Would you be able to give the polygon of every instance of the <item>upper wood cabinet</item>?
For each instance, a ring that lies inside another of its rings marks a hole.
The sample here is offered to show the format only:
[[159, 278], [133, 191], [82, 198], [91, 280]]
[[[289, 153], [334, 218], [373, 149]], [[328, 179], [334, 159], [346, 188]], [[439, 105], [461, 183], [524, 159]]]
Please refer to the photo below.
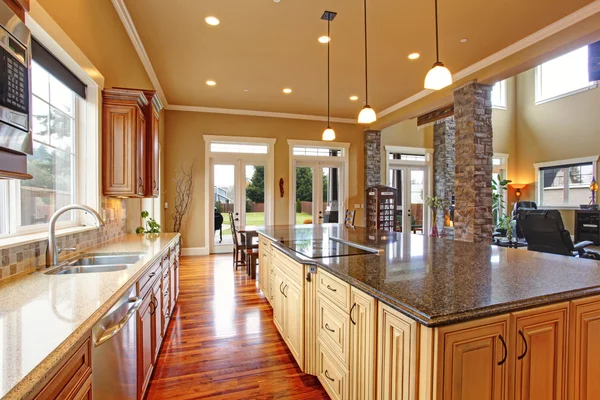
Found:
[[148, 105], [145, 109], [145, 113], [147, 122], [146, 133], [146, 180], [147, 184], [145, 190], [145, 197], [159, 197], [160, 170], [159, 159], [160, 155], [159, 142], [159, 113], [163, 107], [162, 103], [155, 91], [144, 90], [144, 94], [148, 101]]
[[105, 89], [103, 94], [103, 192], [105, 196], [143, 197], [145, 193], [146, 178], [145, 173], [146, 162], [145, 158], [146, 134], [146, 119], [144, 110], [148, 103], [147, 99], [143, 92], [118, 89]]

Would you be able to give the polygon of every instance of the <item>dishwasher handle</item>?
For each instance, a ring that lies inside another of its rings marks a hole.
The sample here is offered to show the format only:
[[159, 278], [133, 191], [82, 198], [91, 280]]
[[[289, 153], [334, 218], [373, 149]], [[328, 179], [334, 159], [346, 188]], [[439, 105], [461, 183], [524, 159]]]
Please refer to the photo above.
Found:
[[128, 322], [135, 314], [140, 307], [142, 303], [142, 299], [139, 297], [133, 297], [129, 299], [130, 306], [127, 312], [119, 322], [107, 328], [99, 336], [98, 334], [98, 339], [94, 339], [94, 345], [97, 347], [101, 345], [107, 341], [120, 332], [123, 328]]

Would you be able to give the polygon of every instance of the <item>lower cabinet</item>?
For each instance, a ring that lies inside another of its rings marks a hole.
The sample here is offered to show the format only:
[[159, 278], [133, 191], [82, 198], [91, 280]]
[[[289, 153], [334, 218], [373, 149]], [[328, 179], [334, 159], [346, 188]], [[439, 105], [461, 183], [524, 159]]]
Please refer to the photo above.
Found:
[[264, 248], [261, 242], [261, 247], [259, 251], [260, 256], [259, 265], [259, 286], [265, 297], [271, 303], [271, 290], [270, 286], [271, 276], [271, 256], [268, 252], [263, 250]]
[[154, 322], [155, 306], [153, 300], [153, 293], [151, 289], [144, 298], [137, 315], [137, 329], [138, 377], [138, 398], [142, 398], [141, 394], [145, 393], [153, 371], [154, 359], [153, 355], [154, 351], [153, 335], [155, 337]]
[[350, 296], [352, 305], [350, 311], [350, 398], [353, 399], [373, 399], [375, 395], [376, 374], [376, 327], [377, 303], [374, 298], [353, 287]]
[[272, 301], [273, 299], [273, 321], [281, 336], [285, 338], [284, 317], [285, 299], [282, 290], [285, 284], [285, 277], [282, 271], [278, 268], [274, 268], [272, 278], [273, 288], [274, 286]]

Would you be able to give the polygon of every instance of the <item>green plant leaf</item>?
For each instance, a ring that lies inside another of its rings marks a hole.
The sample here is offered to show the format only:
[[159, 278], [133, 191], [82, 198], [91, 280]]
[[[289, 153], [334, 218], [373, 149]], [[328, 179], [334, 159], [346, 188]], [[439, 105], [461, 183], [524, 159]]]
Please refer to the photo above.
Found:
[[148, 217], [149, 216], [149, 212], [144, 210], [143, 212], [142, 210], [141, 217], [144, 219]]

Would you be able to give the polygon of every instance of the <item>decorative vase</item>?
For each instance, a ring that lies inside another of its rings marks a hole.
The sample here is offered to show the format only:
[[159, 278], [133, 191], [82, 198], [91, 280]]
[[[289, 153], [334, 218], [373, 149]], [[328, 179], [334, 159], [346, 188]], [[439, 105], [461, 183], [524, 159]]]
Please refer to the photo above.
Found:
[[435, 212], [433, 212], [432, 216], [433, 222], [432, 220], [431, 228], [429, 236], [432, 237], [439, 237], [439, 234], [437, 224], [437, 213]]

